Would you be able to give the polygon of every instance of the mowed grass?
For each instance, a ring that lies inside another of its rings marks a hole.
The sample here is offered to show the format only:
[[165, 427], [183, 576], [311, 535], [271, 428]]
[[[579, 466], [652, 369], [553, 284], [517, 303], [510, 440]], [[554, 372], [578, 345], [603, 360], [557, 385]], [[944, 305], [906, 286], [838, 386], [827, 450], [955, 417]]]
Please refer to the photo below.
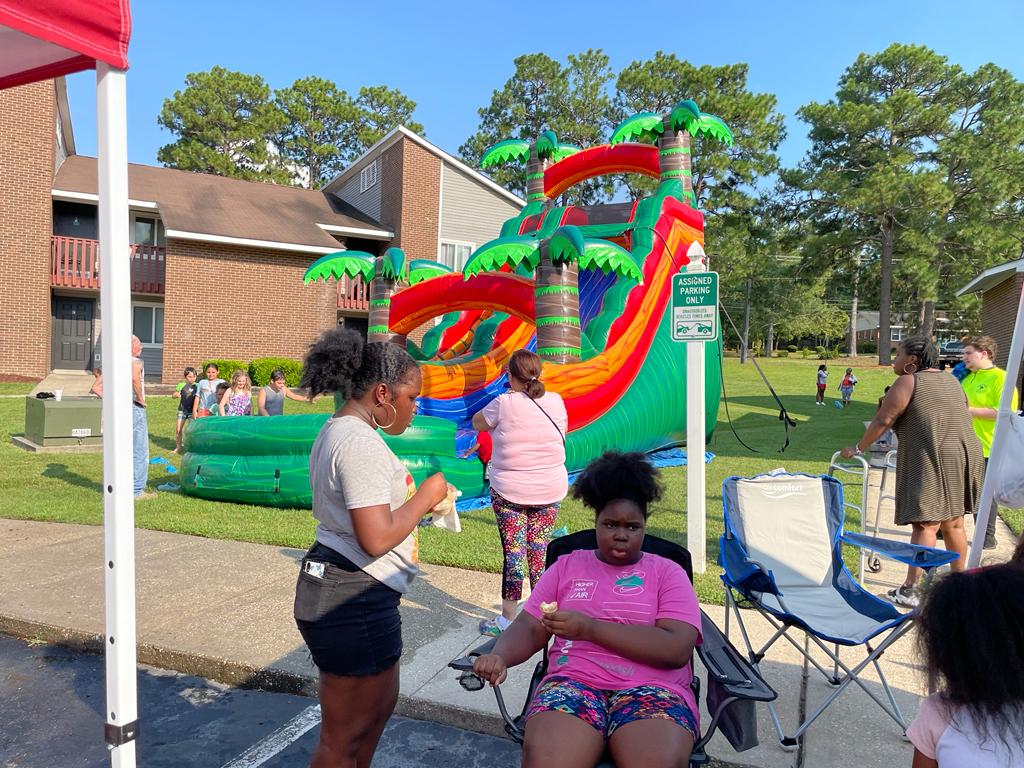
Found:
[[[722, 590], [715, 562], [719, 537], [723, 531], [721, 483], [729, 475], [752, 475], [782, 467], [792, 472], [825, 473], [832, 453], [857, 439], [873, 414], [882, 391], [895, 378], [891, 370], [863, 361], [830, 361], [831, 379], [828, 408], [814, 405], [816, 360], [762, 359], [758, 361], [798, 425], [790, 430], [790, 446], [781, 454], [784, 432], [778, 409], [751, 362], [741, 366], [736, 358], [725, 358], [724, 376], [729, 408], [736, 431], [757, 453], [744, 449], [729, 429], [724, 405], [720, 407], [718, 427], [708, 449], [717, 456], [707, 467], [707, 572], [696, 577], [696, 588], [703, 601], [722, 602]], [[102, 454], [30, 454], [11, 445], [10, 438], [24, 429], [24, 399], [0, 397], [0, 486], [6, 490], [2, 517], [102, 525]], [[177, 493], [159, 492], [157, 498], [136, 504], [136, 527], [210, 537], [303, 548], [312, 544], [315, 526], [309, 510], [276, 509], [200, 500]], [[497, 573], [501, 566], [501, 549], [490, 508], [464, 513], [460, 535], [433, 528], [421, 528], [420, 551], [423, 561]], [[686, 467], [662, 470], [666, 494], [652, 509], [648, 531], [654, 534], [686, 544]], [[178, 466], [174, 448], [175, 400], [168, 396], [152, 396], [149, 411], [151, 456], [160, 456]], [[572, 532], [593, 526], [593, 515], [572, 498], [565, 500], [557, 521]], [[847, 364], [852, 364], [860, 381], [850, 407], [841, 411], [833, 407], [838, 381]], [[328, 412], [333, 405], [328, 397], [312, 405], [288, 401], [286, 413]], [[177, 479], [160, 465], [151, 465], [149, 489]], [[2, 384], [0, 394], [28, 393], [31, 384]], [[860, 503], [859, 483], [847, 487], [847, 501]], [[846, 521], [851, 530], [859, 529], [859, 516], [851, 510]]]

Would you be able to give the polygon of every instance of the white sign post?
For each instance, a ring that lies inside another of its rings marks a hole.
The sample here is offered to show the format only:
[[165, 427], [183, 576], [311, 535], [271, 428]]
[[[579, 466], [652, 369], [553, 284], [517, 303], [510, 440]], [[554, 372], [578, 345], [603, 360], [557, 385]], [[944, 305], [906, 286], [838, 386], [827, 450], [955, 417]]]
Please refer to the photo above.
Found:
[[707, 270], [706, 257], [699, 243], [694, 242], [687, 253], [690, 261], [686, 272], [674, 275], [671, 307], [672, 339], [687, 343], [686, 359], [687, 523], [687, 547], [691, 555], [694, 573], [703, 573], [706, 569], [706, 473], [704, 454], [706, 429], [705, 418], [705, 343], [718, 339], [718, 274]]

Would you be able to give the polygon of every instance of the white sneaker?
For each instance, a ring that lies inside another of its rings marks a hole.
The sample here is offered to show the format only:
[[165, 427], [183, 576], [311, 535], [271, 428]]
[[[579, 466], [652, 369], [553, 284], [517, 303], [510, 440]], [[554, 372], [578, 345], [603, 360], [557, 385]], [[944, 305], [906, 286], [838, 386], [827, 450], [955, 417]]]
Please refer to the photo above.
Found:
[[916, 609], [920, 602], [919, 596], [914, 588], [909, 588], [901, 586], [887, 591], [885, 597], [895, 605], [912, 609]]

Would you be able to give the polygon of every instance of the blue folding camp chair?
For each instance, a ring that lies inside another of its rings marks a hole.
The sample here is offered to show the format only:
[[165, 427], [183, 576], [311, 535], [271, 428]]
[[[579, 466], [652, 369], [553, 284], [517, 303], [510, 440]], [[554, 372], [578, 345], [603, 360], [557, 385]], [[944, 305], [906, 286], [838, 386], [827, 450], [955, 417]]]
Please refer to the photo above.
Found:
[[[790, 736], [785, 735], [774, 704], [767, 704], [782, 748], [795, 749], [801, 735], [851, 683], [855, 683], [906, 731], [907, 725], [877, 659], [913, 626], [914, 613], [903, 614], [893, 605], [867, 592], [845, 567], [840, 546], [845, 543], [864, 548], [907, 564], [929, 569], [951, 562], [958, 556], [948, 551], [844, 531], [844, 507], [842, 485], [835, 477], [774, 473], [749, 478], [729, 477], [723, 483], [725, 534], [721, 537], [719, 563], [725, 571], [722, 577], [726, 587], [726, 631], [728, 635], [730, 612], [735, 616], [754, 668], [777, 640], [784, 637], [835, 687], [820, 706], [804, 719]], [[776, 630], [760, 650], [752, 647], [739, 605], [754, 607]], [[829, 672], [789, 634], [790, 629], [804, 630], [808, 639], [833, 661], [833, 669]], [[888, 700], [888, 704], [857, 677], [869, 665], [874, 665]], [[852, 668], [840, 659], [840, 646], [862, 647], [867, 655]]]

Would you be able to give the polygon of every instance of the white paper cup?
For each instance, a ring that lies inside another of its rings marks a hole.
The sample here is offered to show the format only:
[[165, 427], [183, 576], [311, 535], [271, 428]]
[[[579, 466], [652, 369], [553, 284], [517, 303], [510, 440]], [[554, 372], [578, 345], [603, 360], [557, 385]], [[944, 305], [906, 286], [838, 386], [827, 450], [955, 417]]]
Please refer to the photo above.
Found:
[[54, 400], [58, 402], [62, 400], [63, 389], [56, 389], [54, 392]]

